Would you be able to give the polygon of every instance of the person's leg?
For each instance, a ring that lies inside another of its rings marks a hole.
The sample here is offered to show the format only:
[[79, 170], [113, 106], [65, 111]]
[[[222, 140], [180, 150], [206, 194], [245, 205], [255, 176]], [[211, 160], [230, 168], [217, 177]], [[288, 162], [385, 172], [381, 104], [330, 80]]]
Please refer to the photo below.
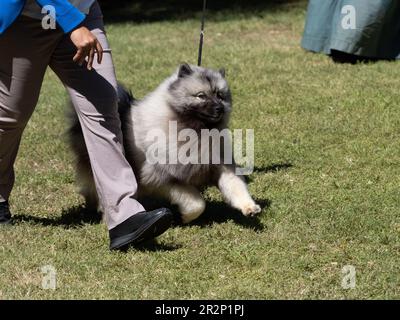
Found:
[[60, 36], [51, 31], [41, 29], [41, 22], [30, 18], [20, 17], [0, 38], [0, 152], [0, 202], [7, 202], [14, 183], [14, 171], [13, 167], [23, 131], [36, 105], [45, 71], [53, 49]]
[[62, 81], [66, 87], [79, 118], [88, 152], [100, 204], [104, 212], [108, 228], [112, 229], [137, 213], [145, 210], [139, 202], [134, 199], [137, 188], [137, 184], [133, 170], [124, 156], [121, 127], [117, 109], [117, 96], [116, 92], [117, 84], [111, 53], [104, 30], [101, 12], [96, 2], [84, 24], [98, 39], [104, 50], [103, 60], [101, 64], [94, 63], [92, 71], [73, 62], [72, 58], [77, 51], [68, 36], [64, 37], [55, 50], [51, 59], [50, 66]]

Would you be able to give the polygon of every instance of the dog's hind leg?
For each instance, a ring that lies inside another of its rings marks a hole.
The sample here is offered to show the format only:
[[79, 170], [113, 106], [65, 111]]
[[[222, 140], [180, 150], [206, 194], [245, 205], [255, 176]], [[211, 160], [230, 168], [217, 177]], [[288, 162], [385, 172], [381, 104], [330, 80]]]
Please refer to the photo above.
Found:
[[196, 219], [205, 211], [206, 203], [201, 194], [195, 187], [185, 185], [173, 184], [171, 185], [165, 186], [160, 190], [162, 195], [168, 199], [172, 204], [177, 205], [182, 218], [182, 222], [186, 224]]
[[96, 188], [91, 170], [90, 163], [86, 162], [77, 165], [76, 178], [78, 182], [80, 189], [80, 194], [85, 198], [86, 208], [92, 211], [103, 211], [99, 207], [99, 201]]

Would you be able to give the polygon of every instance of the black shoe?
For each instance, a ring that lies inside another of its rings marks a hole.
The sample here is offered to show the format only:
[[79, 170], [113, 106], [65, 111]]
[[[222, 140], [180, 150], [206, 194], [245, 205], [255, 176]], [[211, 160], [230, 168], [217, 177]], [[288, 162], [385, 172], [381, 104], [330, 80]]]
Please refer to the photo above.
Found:
[[170, 210], [165, 208], [160, 209], [148, 212], [141, 212], [134, 215], [109, 231], [110, 239], [110, 250], [124, 249], [131, 245], [135, 245], [154, 238], [165, 232], [172, 224], [173, 220], [173, 216]]
[[8, 224], [11, 223], [11, 214], [9, 209], [9, 205], [8, 201], [4, 201], [6, 202], [0, 202], [0, 225]]

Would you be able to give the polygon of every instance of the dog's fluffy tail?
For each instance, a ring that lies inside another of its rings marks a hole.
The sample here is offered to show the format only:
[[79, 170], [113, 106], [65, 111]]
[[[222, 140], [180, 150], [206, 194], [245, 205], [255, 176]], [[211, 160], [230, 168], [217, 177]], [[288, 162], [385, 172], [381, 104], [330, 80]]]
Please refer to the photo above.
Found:
[[119, 83], [118, 84], [117, 88], [118, 102], [118, 111], [122, 119], [128, 110], [129, 111], [131, 107], [136, 101], [132, 93], [132, 91], [128, 90], [123, 84]]

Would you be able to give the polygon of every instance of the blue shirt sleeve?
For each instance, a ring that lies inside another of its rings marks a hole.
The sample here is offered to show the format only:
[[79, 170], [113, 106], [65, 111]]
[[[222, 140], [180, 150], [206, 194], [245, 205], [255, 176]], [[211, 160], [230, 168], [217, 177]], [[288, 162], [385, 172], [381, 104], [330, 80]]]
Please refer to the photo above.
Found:
[[[68, 33], [78, 26], [85, 19], [85, 15], [72, 5], [69, 1], [65, 0], [36, 0], [37, 3], [42, 7], [49, 5], [53, 6], [55, 9], [56, 17], [56, 21], [61, 28], [65, 32], [63, 33]], [[0, 0], [0, 34], [2, 34], [17, 18], [21, 13], [24, 7], [26, 0]]]
[[0, 34], [2, 34], [15, 20], [20, 14], [24, 6], [25, 2], [24, 0], [0, 0]]

